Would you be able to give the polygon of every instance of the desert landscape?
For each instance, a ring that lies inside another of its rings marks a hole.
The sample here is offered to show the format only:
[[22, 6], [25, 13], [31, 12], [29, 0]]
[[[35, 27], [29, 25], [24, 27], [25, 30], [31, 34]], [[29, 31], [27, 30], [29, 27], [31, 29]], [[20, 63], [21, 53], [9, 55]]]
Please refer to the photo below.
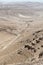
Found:
[[43, 3], [36, 2], [32, 3], [34, 2], [25, 2], [15, 3], [14, 2], [5, 4], [4, 3], [0, 3], [0, 65], [43, 65]]

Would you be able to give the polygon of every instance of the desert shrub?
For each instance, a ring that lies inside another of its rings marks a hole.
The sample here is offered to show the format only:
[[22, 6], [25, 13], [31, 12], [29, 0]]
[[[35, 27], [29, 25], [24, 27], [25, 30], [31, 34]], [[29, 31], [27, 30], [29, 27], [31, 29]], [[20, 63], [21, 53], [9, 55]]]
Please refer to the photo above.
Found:
[[43, 56], [43, 52], [42, 51], [39, 55], [39, 59], [40, 58]]

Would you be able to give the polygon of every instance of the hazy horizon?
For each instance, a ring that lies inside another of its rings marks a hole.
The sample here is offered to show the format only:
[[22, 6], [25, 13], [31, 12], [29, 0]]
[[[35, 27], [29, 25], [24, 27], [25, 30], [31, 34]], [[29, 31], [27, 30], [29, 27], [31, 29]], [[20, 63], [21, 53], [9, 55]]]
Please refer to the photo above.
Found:
[[27, 1], [32, 2], [43, 2], [43, 0], [0, 0], [0, 2], [29, 2]]

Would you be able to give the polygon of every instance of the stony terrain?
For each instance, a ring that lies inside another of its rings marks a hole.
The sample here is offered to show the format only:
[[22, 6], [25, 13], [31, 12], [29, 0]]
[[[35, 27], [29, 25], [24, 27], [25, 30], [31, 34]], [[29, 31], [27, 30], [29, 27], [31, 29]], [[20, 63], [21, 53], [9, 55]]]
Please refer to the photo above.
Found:
[[28, 2], [24, 2], [22, 3], [12, 3], [4, 4], [0, 4], [0, 65], [43, 65], [43, 3], [36, 3]]

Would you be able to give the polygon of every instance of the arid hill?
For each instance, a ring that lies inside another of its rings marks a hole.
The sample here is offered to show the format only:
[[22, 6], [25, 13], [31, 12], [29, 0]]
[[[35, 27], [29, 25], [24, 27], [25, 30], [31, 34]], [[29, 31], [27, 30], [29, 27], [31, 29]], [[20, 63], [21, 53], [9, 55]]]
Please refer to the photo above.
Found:
[[34, 3], [30, 2], [24, 2], [20, 3], [14, 3], [0, 4], [0, 65], [43, 65], [43, 3], [37, 3], [39, 2]]

